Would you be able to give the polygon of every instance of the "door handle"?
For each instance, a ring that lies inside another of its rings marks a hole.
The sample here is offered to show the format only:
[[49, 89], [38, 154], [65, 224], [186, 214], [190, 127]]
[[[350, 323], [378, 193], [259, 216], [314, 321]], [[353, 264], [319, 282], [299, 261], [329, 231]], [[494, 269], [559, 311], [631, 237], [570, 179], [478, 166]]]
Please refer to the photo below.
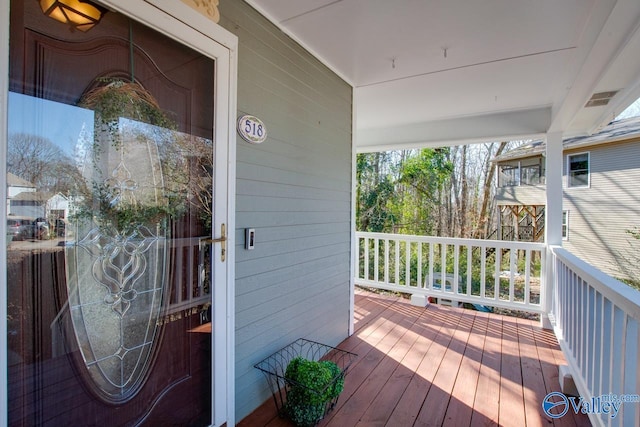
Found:
[[226, 243], [227, 239], [226, 232], [226, 225], [224, 222], [221, 226], [221, 237], [215, 238], [206, 238], [200, 239], [200, 244], [208, 244], [221, 243], [221, 262], [225, 262], [226, 258]]

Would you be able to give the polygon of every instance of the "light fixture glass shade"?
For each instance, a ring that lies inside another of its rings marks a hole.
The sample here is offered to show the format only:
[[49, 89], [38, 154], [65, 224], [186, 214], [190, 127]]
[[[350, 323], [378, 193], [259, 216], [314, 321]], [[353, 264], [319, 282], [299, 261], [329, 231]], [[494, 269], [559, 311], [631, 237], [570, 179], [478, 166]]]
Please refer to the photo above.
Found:
[[87, 1], [79, 0], [39, 0], [41, 8], [44, 14], [58, 21], [66, 24], [70, 27], [71, 31], [79, 30], [85, 32], [94, 27], [100, 20], [105, 11], [103, 8]]

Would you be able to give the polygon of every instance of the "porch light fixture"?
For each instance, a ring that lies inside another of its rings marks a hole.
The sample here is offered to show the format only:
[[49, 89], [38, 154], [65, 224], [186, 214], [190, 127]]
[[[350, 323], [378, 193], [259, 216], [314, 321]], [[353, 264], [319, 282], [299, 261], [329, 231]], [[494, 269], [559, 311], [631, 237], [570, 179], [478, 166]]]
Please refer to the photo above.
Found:
[[76, 30], [86, 32], [95, 26], [101, 19], [106, 9], [88, 1], [82, 0], [39, 0], [40, 6], [44, 14], [60, 22], [67, 24], [72, 32]]

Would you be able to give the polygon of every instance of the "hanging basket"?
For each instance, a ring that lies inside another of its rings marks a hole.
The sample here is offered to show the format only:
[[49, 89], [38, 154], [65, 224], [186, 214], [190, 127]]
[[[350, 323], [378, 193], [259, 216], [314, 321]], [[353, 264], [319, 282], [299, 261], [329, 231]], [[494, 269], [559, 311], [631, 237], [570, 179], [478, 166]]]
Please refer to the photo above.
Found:
[[116, 121], [120, 118], [126, 118], [166, 128], [172, 128], [176, 127], [167, 117], [152, 94], [137, 82], [129, 82], [118, 80], [104, 80], [104, 84], [100, 84], [83, 95], [78, 105], [95, 111], [100, 121], [104, 123]]

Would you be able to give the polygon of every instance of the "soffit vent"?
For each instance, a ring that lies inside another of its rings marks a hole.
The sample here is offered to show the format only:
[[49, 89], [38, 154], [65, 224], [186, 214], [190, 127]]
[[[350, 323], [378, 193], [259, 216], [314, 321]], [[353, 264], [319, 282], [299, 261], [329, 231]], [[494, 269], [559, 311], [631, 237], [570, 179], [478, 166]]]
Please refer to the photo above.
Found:
[[619, 91], [607, 91], [593, 94], [592, 96], [586, 104], [585, 107], [593, 107], [604, 106], [608, 104], [609, 102], [615, 95]]

